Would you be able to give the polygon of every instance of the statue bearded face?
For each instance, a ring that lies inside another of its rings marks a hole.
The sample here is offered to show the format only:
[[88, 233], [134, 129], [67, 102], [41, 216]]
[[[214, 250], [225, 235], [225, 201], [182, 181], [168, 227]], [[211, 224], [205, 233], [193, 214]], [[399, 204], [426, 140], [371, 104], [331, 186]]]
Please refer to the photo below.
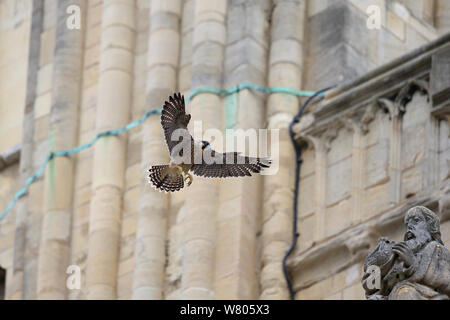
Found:
[[425, 217], [421, 212], [417, 210], [409, 214], [406, 220], [406, 232], [404, 238], [410, 248], [414, 251], [419, 249], [428, 242], [432, 240], [432, 236], [429, 230], [428, 222]]

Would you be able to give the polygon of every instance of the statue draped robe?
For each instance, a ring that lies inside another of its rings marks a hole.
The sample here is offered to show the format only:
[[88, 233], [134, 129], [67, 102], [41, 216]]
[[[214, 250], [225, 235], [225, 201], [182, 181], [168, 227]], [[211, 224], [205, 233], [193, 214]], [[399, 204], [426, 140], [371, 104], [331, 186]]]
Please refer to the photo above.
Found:
[[412, 275], [408, 278], [396, 284], [393, 288], [388, 297], [389, 300], [445, 300], [449, 299], [450, 293], [450, 252], [442, 245], [435, 241], [431, 241], [415, 255], [416, 259], [414, 267], [415, 269]]

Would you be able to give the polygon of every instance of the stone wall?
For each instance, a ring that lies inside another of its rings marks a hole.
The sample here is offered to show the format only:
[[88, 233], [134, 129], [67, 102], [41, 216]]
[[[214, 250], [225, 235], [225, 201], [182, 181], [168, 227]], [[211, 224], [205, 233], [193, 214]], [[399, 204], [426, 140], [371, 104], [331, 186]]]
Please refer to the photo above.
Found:
[[3, 136], [8, 135], [8, 139], [0, 139], [0, 152], [5, 151], [21, 143], [23, 114], [22, 110], [25, 102], [27, 71], [28, 50], [31, 21], [30, 17], [31, 13], [31, 2], [24, 0], [22, 1], [0, 1], [0, 47], [2, 48], [0, 54], [0, 112], [1, 124], [0, 134]]
[[[14, 209], [2, 222], [0, 225], [0, 265], [7, 270], [6, 276], [5, 297], [11, 296], [13, 279], [11, 270], [13, 266], [14, 249], [15, 219], [16, 215]], [[19, 187], [18, 183], [19, 173], [19, 166], [15, 164], [3, 170], [0, 176], [0, 203], [2, 208], [6, 208], [14, 195], [14, 191]]]
[[[446, 66], [450, 58], [448, 41], [443, 42], [437, 41], [418, 51], [395, 61], [390, 65], [375, 70], [370, 78], [360, 78], [331, 92], [321, 103], [311, 108], [297, 126], [297, 135], [303, 146], [304, 152], [299, 198], [300, 204], [300, 243], [290, 263], [297, 299], [357, 299], [364, 298], [364, 292], [360, 283], [363, 259], [378, 237], [385, 236], [399, 241], [404, 233], [402, 219], [407, 209], [416, 204], [425, 205], [440, 215], [443, 238], [448, 246], [449, 211], [443, 204], [449, 196], [449, 114], [449, 77], [438, 70]], [[314, 199], [309, 205], [300, 202]], [[439, 82], [439, 90], [432, 87]]]
[[[449, 27], [442, 23], [443, 19], [438, 17], [445, 16], [447, 9], [443, 7], [445, 1], [421, 1], [349, 0], [340, 0], [336, 1], [326, 0], [307, 1], [308, 5], [308, 46], [306, 52], [306, 57], [309, 66], [306, 81], [306, 87], [323, 88], [331, 85], [348, 81], [375, 68], [399, 56], [404, 53], [437, 38], [438, 35], [449, 31]], [[380, 28], [371, 29], [365, 28], [368, 12], [373, 13], [368, 8], [373, 5], [377, 6], [381, 15], [381, 23]], [[427, 19], [427, 12], [434, 12], [436, 17], [432, 19]], [[336, 25], [341, 26], [336, 29]]]
[[[40, 168], [49, 151], [87, 143], [100, 131], [118, 128], [141, 117], [148, 110], [160, 108], [167, 96], [178, 90], [186, 96], [197, 87], [228, 88], [247, 81], [261, 86], [285, 86], [300, 90], [318, 90], [330, 84], [341, 84], [336, 100], [352, 90], [345, 85], [368, 74], [365, 84], [378, 81], [372, 73], [378, 67], [438, 37], [450, 29], [447, 22], [450, 10], [445, 1], [275, 0], [86, 0], [0, 0], [0, 207], [2, 211], [31, 174]], [[245, 89], [226, 98], [212, 94], [198, 94], [186, 108], [206, 128], [280, 128], [280, 169], [277, 175], [220, 181], [196, 178], [192, 186], [176, 194], [164, 195], [152, 189], [146, 180], [148, 166], [169, 160], [157, 115], [149, 118], [145, 123], [120, 136], [104, 138], [91, 147], [70, 157], [50, 161], [44, 175], [31, 184], [29, 191], [0, 224], [0, 265], [7, 269], [6, 297], [10, 299], [64, 298], [69, 299], [179, 299], [188, 298], [259, 299], [285, 299], [289, 297], [280, 262], [290, 244], [295, 163], [294, 154], [287, 127], [303, 98], [277, 93], [269, 95]], [[418, 90], [407, 104], [400, 126], [393, 125], [393, 115], [386, 111], [395, 97], [383, 94], [385, 107], [370, 107], [355, 119], [365, 118], [362, 128], [354, 118], [336, 122], [325, 133], [305, 135], [299, 197], [299, 222], [300, 237], [290, 270], [296, 284], [297, 298], [361, 298], [359, 252], [356, 257], [339, 243], [360, 243], [350, 239], [372, 239], [372, 233], [360, 227], [383, 218], [448, 180], [448, 120]], [[70, 3], [82, 7], [82, 27], [73, 35], [65, 29], [62, 12]], [[81, 290], [65, 290], [66, 264], [81, 267]], [[368, 30], [366, 8], [375, 2], [381, 10], [381, 30]], [[431, 85], [436, 91], [434, 100], [447, 102], [445, 78]], [[338, 257], [337, 269], [328, 270], [322, 251]], [[321, 257], [315, 263], [302, 262], [304, 252]], [[388, 235], [399, 234], [399, 225], [388, 225]], [[449, 222], [442, 224], [444, 239], [449, 240]], [[235, 115], [225, 113], [230, 102], [237, 106]], [[320, 121], [336, 120], [334, 115], [325, 113]], [[428, 2], [433, 2], [435, 15], [430, 18]], [[63, 70], [78, 63], [78, 67], [66, 75]], [[74, 41], [63, 44], [66, 31]], [[298, 276], [296, 270], [301, 267], [305, 274]], [[317, 269], [313, 274], [304, 263]], [[392, 156], [393, 149], [399, 151], [397, 158]]]

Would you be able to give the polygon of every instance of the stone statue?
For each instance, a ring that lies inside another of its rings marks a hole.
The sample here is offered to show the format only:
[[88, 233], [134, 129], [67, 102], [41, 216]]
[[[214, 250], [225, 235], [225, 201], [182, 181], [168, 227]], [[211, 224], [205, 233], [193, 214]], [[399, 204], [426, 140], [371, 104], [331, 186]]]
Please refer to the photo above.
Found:
[[375, 248], [368, 255], [365, 261], [362, 284], [366, 292], [366, 298], [372, 300], [448, 300], [450, 295], [450, 253], [445, 247], [441, 239], [439, 218], [430, 210], [420, 205], [409, 209], [405, 217], [406, 231], [403, 242], [395, 242], [382, 237]]

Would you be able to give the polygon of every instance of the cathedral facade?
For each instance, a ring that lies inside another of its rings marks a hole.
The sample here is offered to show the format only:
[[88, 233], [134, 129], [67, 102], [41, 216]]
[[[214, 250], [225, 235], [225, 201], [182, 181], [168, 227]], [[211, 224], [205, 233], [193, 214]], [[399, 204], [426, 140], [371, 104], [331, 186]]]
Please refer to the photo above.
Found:
[[[443, 243], [450, 246], [450, 0], [131, 0], [0, 0], [0, 213], [0, 294], [6, 299], [290, 299], [365, 299], [361, 284], [363, 260], [381, 235], [399, 241], [404, 232], [404, 212], [418, 204], [429, 208], [440, 216]], [[289, 131], [290, 124], [306, 97], [280, 92], [263, 92], [246, 87], [224, 96], [211, 91], [195, 94], [186, 106], [193, 119], [201, 120], [203, 129], [279, 129], [277, 174], [235, 179], [215, 180], [199, 178], [180, 192], [168, 194], [152, 189], [147, 180], [149, 165], [168, 163], [168, 155], [158, 114], [142, 118], [149, 111], [159, 109], [174, 91], [186, 95], [202, 88], [228, 89], [247, 83], [266, 88], [282, 87], [311, 92], [334, 86], [310, 104], [292, 130], [302, 155], [299, 179], [297, 223], [298, 241], [283, 265], [285, 255], [293, 243], [293, 213], [297, 162]], [[139, 124], [120, 133], [103, 136], [81, 151], [53, 156], [52, 152], [72, 149], [90, 142], [100, 133], [122, 128], [133, 122]], [[24, 194], [15, 195], [25, 186], [29, 186]]]

